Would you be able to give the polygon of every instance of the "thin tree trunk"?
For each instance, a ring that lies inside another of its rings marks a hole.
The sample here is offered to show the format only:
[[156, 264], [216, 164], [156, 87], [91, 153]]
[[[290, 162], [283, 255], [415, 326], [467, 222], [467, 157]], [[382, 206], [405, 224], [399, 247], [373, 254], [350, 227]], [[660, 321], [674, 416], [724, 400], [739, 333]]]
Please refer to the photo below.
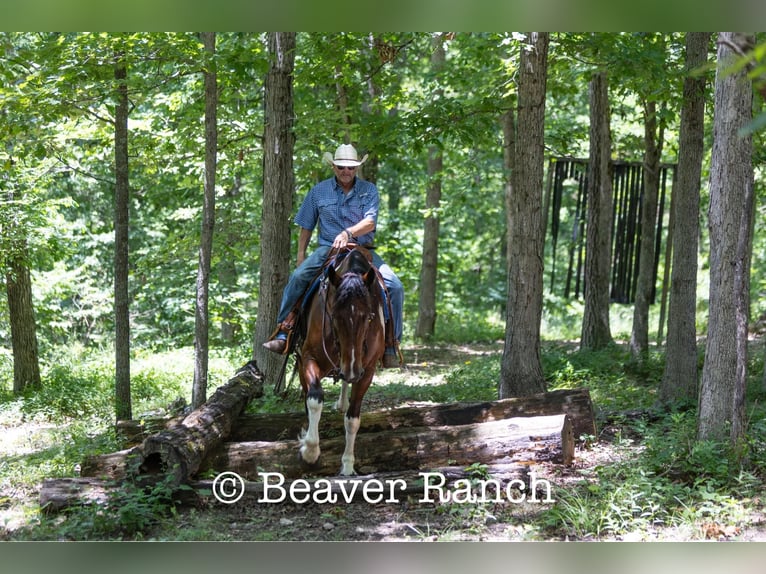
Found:
[[21, 239], [19, 247], [20, 251], [9, 263], [10, 268], [6, 275], [6, 286], [13, 358], [13, 393], [19, 394], [30, 388], [36, 389], [41, 387], [38, 344], [32, 296], [32, 286], [30, 272], [24, 257], [27, 250], [25, 241]]
[[293, 129], [293, 99], [292, 78], [295, 57], [296, 33], [284, 33], [274, 32], [268, 34], [268, 45], [271, 61], [265, 84], [264, 168], [260, 279], [259, 286], [259, 306], [255, 334], [254, 356], [268, 380], [278, 380], [283, 358], [272, 354], [262, 348], [261, 343], [268, 339], [274, 328], [281, 300], [281, 294], [290, 273], [290, 219], [293, 207], [294, 180], [293, 163], [294, 134]]
[[514, 169], [512, 175], [511, 198], [506, 202], [509, 207], [509, 267], [505, 341], [498, 392], [499, 398], [523, 396], [546, 391], [540, 356], [540, 326], [542, 314], [544, 230], [543, 197], [544, 145], [544, 121], [549, 33], [528, 33], [527, 40], [530, 50], [521, 50], [518, 101], [518, 130], [514, 150]]
[[692, 76], [691, 72], [707, 62], [708, 47], [711, 34], [706, 32], [696, 33], [691, 32], [686, 35], [686, 68], [687, 76], [684, 82], [679, 141], [679, 151], [676, 184], [673, 189], [673, 214], [672, 221], [673, 247], [665, 369], [658, 393], [660, 403], [697, 399], [698, 364], [696, 333], [696, 299], [701, 171], [704, 149], [704, 115], [706, 79], [704, 75]]
[[[419, 306], [416, 330], [416, 337], [423, 339], [431, 338], [434, 334], [436, 319], [436, 295], [438, 260], [440, 217], [439, 211], [442, 191], [441, 173], [443, 169], [443, 159], [440, 147], [436, 144], [429, 146], [427, 170], [428, 174], [428, 181], [426, 193], [426, 214], [424, 224], [423, 248], [419, 288]], [[444, 69], [446, 58], [443, 35], [439, 34], [433, 38], [433, 46], [434, 50], [431, 57], [431, 69], [438, 76]], [[435, 97], [440, 97], [443, 93], [442, 88], [436, 88]]]
[[710, 183], [709, 231], [710, 237], [710, 288], [708, 332], [699, 401], [697, 436], [699, 440], [730, 438], [731, 430], [744, 424], [734, 407], [738, 384], [744, 384], [744, 371], [746, 363], [746, 341], [741, 341], [741, 329], [737, 329], [738, 299], [747, 295], [747, 281], [737, 278], [737, 268], [742, 267], [741, 273], [749, 271], [749, 261], [742, 261], [743, 256], [738, 248], [749, 232], [741, 227], [748, 227], [746, 203], [753, 176], [751, 136], [742, 136], [738, 132], [752, 120], [752, 82], [742, 70], [732, 74], [729, 69], [737, 55], [732, 46], [744, 51], [754, 44], [754, 37], [739, 33], [721, 33], [719, 37], [718, 66], [715, 88], [714, 128]]
[[117, 54], [114, 75], [116, 83], [116, 93], [117, 101], [114, 124], [115, 175], [115, 253], [114, 276], [115, 338], [115, 412], [117, 421], [131, 419], [132, 415], [130, 375], [130, 331], [128, 283], [129, 273], [129, 177], [128, 148], [128, 124], [129, 106], [127, 82], [127, 68], [123, 54]]
[[649, 312], [655, 286], [654, 278], [655, 238], [660, 177], [660, 163], [663, 128], [658, 129], [656, 102], [648, 100], [645, 104], [645, 150], [643, 170], [643, 193], [639, 260], [630, 348], [632, 356], [637, 359], [645, 357], [649, 348]]
[[209, 347], [209, 283], [215, 221], [215, 190], [217, 155], [217, 77], [214, 60], [216, 45], [216, 36], [214, 32], [202, 32], [201, 36], [204, 46], [206, 60], [203, 73], [204, 79], [205, 118], [204, 122], [205, 140], [205, 157], [204, 194], [197, 280], [196, 285], [195, 330], [195, 359], [192, 395], [192, 408], [198, 408], [205, 402], [208, 379]]
[[241, 330], [232, 302], [234, 300], [230, 294], [237, 289], [238, 271], [237, 262], [234, 247], [239, 240], [236, 222], [233, 221], [234, 205], [240, 195], [242, 184], [242, 173], [239, 169], [235, 174], [232, 184], [226, 191], [223, 201], [224, 206], [217, 206], [216, 225], [223, 240], [221, 247], [222, 252], [218, 266], [218, 279], [225, 301], [221, 314], [221, 338], [224, 344], [233, 345], [237, 336]]
[[612, 343], [609, 319], [609, 290], [611, 250], [612, 192], [611, 180], [609, 171], [611, 143], [609, 119], [608, 84], [606, 72], [600, 72], [593, 75], [590, 85], [590, 152], [588, 174], [588, 184], [585, 277], [585, 304], [580, 348], [596, 350], [605, 347]]

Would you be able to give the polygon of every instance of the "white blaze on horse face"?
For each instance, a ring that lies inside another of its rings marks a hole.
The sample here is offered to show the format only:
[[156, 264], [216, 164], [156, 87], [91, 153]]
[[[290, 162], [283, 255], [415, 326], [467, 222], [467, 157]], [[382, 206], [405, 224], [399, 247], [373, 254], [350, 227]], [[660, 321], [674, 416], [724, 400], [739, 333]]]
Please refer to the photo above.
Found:
[[385, 334], [385, 320], [384, 311], [381, 303], [379, 306], [377, 315], [382, 329]]
[[322, 411], [323, 403], [314, 398], [308, 398], [306, 403], [308, 414], [308, 430], [303, 433], [300, 439], [300, 453], [303, 460], [310, 464], [315, 463], [320, 455], [318, 426]]
[[341, 459], [342, 463], [340, 474], [344, 476], [355, 475], [354, 465], [355, 461], [354, 452], [355, 441], [360, 425], [360, 417], [349, 418], [344, 416], [345, 438], [345, 449]]

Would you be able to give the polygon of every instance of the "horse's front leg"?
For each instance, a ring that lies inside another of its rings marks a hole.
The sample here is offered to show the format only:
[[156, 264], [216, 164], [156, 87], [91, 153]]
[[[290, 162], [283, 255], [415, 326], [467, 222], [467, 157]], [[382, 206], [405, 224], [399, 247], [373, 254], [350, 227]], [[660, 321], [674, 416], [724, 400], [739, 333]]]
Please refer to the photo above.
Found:
[[336, 410], [344, 413], [348, 410], [349, 406], [349, 396], [348, 389], [349, 385], [345, 378], [342, 382], [340, 395], [334, 406]]
[[302, 432], [299, 438], [300, 449], [299, 450], [301, 458], [308, 464], [314, 464], [318, 459], [320, 454], [319, 441], [319, 423], [321, 416], [323, 405], [323, 390], [321, 386], [321, 381], [316, 364], [310, 361], [304, 366], [304, 370], [301, 373], [301, 377], [306, 377], [305, 386], [307, 390], [306, 395], [306, 410], [308, 418], [308, 428]]
[[358, 381], [352, 385], [350, 401], [348, 409], [344, 418], [345, 438], [345, 448], [341, 460], [341, 466], [340, 475], [348, 476], [357, 474], [354, 468], [355, 460], [354, 452], [356, 436], [360, 427], [360, 417], [362, 400], [372, 381], [375, 371], [374, 366], [366, 370], [365, 375]]

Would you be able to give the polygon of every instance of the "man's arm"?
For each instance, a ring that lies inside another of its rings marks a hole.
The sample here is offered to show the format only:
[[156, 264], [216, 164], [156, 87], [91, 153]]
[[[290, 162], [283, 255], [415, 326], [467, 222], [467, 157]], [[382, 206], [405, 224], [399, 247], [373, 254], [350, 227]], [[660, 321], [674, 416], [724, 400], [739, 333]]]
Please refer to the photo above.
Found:
[[374, 230], [376, 226], [376, 222], [369, 218], [363, 218], [361, 221], [341, 232], [334, 240], [333, 247], [338, 248], [343, 248], [351, 240], [351, 236], [355, 238], [370, 232]]

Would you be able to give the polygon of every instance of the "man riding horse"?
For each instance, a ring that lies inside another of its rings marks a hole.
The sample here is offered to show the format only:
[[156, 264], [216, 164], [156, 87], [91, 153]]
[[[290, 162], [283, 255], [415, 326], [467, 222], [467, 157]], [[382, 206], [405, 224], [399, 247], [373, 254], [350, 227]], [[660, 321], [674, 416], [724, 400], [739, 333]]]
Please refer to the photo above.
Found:
[[[280, 308], [277, 319], [278, 327], [271, 339], [262, 345], [271, 352], [283, 354], [289, 351], [288, 338], [295, 326], [295, 307], [313, 281], [320, 273], [331, 251], [339, 251], [354, 243], [365, 246], [372, 246], [376, 229], [379, 204], [378, 188], [372, 183], [357, 177], [357, 168], [367, 160], [367, 154], [359, 161], [357, 151], [352, 145], [345, 144], [338, 147], [333, 156], [326, 152], [324, 158], [333, 168], [334, 176], [315, 185], [306, 196], [295, 218], [295, 223], [301, 227], [298, 245], [297, 266], [284, 290]], [[402, 283], [393, 271], [378, 254], [372, 251], [372, 262], [382, 278], [390, 299], [392, 336], [386, 338], [387, 344], [383, 358], [383, 366], [388, 368], [400, 366], [398, 345], [402, 335], [402, 315], [404, 292]], [[319, 225], [318, 248], [307, 258], [306, 253], [313, 231]]]

